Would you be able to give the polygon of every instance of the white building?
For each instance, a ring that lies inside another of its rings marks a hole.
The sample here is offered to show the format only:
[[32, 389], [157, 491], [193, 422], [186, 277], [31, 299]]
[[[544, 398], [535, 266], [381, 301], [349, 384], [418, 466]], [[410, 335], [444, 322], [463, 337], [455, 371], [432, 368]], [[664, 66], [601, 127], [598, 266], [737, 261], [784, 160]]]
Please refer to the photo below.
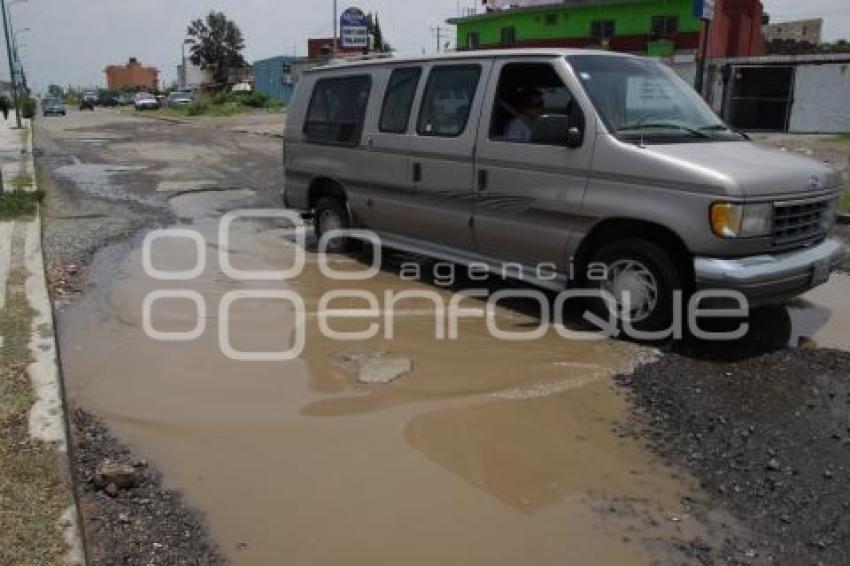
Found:
[[205, 76], [203, 70], [200, 66], [192, 64], [188, 59], [186, 62], [186, 71], [184, 75], [183, 64], [177, 65], [178, 86], [183, 90], [190, 90], [200, 89], [203, 85]]

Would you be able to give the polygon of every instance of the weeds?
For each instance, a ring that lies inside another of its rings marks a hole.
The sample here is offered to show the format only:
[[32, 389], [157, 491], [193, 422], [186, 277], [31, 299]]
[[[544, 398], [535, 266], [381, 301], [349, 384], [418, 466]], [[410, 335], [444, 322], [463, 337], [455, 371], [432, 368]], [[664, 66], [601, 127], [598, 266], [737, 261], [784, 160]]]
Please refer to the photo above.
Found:
[[[43, 191], [39, 190], [35, 191], [27, 191], [20, 189], [16, 186], [16, 190], [6, 193], [0, 193], [0, 220], [7, 220], [22, 217], [32, 216], [36, 213], [39, 202], [43, 199], [44, 195]], [[29, 187], [32, 183], [30, 178]]]

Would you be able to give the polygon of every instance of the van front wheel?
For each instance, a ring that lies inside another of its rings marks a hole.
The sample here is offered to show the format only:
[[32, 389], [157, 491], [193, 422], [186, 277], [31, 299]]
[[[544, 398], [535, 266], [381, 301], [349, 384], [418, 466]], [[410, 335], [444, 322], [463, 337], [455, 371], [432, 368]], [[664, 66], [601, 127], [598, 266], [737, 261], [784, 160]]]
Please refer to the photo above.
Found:
[[656, 332], [669, 328], [673, 321], [675, 292], [683, 290], [682, 276], [674, 261], [661, 247], [647, 240], [636, 239], [619, 241], [603, 246], [594, 256], [594, 264], [605, 266], [604, 276], [592, 281], [592, 286], [613, 295], [617, 312], [611, 312], [612, 305], [600, 299], [594, 309], [606, 315], [614, 316], [620, 323], [627, 322], [635, 329], [644, 332]]
[[[321, 240], [324, 234], [336, 230], [346, 230], [350, 228], [350, 220], [347, 208], [339, 199], [332, 197], [324, 197], [317, 203], [315, 211], [315, 230], [317, 239]], [[326, 251], [332, 253], [343, 253], [352, 250], [352, 243], [350, 238], [344, 237], [334, 237], [327, 240]]]

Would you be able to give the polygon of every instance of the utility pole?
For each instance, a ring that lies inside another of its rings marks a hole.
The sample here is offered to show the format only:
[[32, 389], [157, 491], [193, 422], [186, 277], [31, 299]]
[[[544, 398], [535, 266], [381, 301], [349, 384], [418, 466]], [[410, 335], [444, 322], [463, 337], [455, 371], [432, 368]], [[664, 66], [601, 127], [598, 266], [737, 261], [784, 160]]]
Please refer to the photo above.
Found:
[[442, 40], [443, 32], [449, 30], [438, 25], [431, 28], [431, 32], [436, 35], [437, 49], [437, 53], [441, 53], [442, 49]]
[[337, 53], [338, 39], [339, 30], [338, 29], [339, 23], [338, 4], [338, 0], [333, 0], [333, 36], [332, 49], [331, 51], [332, 57], [335, 57]]
[[11, 84], [14, 104], [16, 112], [16, 121], [18, 130], [22, 128], [21, 115], [21, 110], [19, 101], [17, 85], [15, 75], [15, 63], [13, 59], [11, 46], [10, 33], [8, 25], [8, 16], [6, 6], [6, 0], [0, 0], [0, 7], [3, 13], [3, 23], [5, 35], [7, 55], [9, 64]]

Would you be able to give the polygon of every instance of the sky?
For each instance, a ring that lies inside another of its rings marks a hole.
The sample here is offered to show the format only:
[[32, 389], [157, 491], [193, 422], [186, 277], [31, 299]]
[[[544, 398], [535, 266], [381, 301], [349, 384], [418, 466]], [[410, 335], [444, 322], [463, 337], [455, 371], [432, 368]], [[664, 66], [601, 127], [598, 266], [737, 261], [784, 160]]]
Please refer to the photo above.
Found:
[[[307, 37], [332, 36], [333, 0], [15, 0], [10, 7], [15, 30], [31, 29], [18, 35], [21, 57], [31, 85], [38, 92], [50, 84], [86, 86], [99, 86], [105, 83], [104, 69], [108, 64], [124, 63], [132, 56], [159, 68], [167, 84], [174, 80], [187, 25], [193, 19], [203, 16], [211, 10], [222, 11], [239, 25], [246, 39], [245, 57], [249, 61], [282, 54], [305, 55]], [[450, 38], [454, 31], [444, 21], [458, 14], [460, 8], [478, 3], [474, 0], [350, 0], [339, 0], [340, 10], [353, 4], [368, 12], [378, 11], [385, 38], [404, 56], [436, 51], [436, 40], [431, 28], [440, 25]], [[850, 38], [850, 0], [762, 0], [773, 21], [814, 17], [825, 17], [825, 40]], [[0, 74], [8, 78], [7, 66], [2, 64]]]

